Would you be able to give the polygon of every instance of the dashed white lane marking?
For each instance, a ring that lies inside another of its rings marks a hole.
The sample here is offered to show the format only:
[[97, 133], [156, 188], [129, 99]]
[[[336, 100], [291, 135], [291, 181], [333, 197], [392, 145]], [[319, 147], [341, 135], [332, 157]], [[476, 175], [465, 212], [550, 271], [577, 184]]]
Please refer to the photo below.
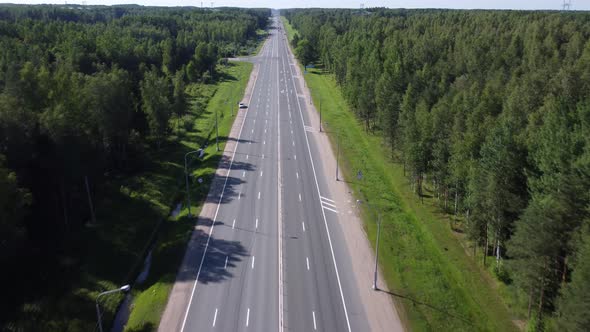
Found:
[[294, 155], [294, 159], [296, 160], [296, 155]]
[[312, 311], [313, 320], [314, 330], [317, 330], [316, 320], [315, 315], [315, 311]]
[[235, 228], [235, 224], [236, 220], [234, 219], [233, 218], [232, 229], [234, 229]]
[[299, 194], [299, 201], [302, 201], [301, 194]]
[[255, 261], [255, 256], [252, 256], [251, 267], [253, 270]]
[[246, 325], [247, 327], [249, 324], [249, 318], [250, 312], [250, 308], [247, 309]]
[[259, 200], [261, 196], [261, 192], [259, 192], [258, 194], [258, 198]]
[[256, 230], [258, 227], [258, 220], [260, 219], [256, 218], [255, 225]]
[[293, 140], [292, 142], [292, 146], [295, 146], [295, 142]]
[[224, 265], [224, 269], [227, 269], [228, 257], [230, 256], [226, 256], [225, 264]]
[[242, 177], [245, 177], [245, 171], [243, 171]]
[[246, 155], [246, 159], [248, 160], [249, 159], [249, 155]]
[[260, 172], [260, 177], [262, 177], [263, 173], [263, 171]]
[[267, 129], [265, 129], [264, 132], [267, 133]]
[[251, 132], [254, 133], [254, 129], [252, 129]]
[[306, 228], [305, 230], [305, 224], [302, 220], [302, 228], [305, 233]]
[[306, 257], [306, 261], [307, 269], [310, 270], [309, 261], [308, 257]]
[[265, 157], [263, 153], [262, 155], [262, 159], [266, 158]]
[[293, 134], [293, 130], [291, 130], [291, 134]]
[[298, 172], [296, 172], [296, 176], [298, 180], [299, 177]]
[[241, 198], [241, 192], [239, 192], [238, 199], [239, 201]]
[[263, 144], [266, 144], [266, 141], [264, 139]]
[[252, 141], [249, 141], [249, 144], [252, 144]]
[[212, 326], [215, 327], [216, 321], [218, 310], [216, 307], [213, 320]]

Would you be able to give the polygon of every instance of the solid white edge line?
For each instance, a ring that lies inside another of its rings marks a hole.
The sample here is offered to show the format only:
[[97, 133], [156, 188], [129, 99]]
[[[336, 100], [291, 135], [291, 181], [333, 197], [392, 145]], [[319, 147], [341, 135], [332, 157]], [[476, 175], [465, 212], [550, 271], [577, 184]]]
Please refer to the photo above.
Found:
[[216, 321], [218, 311], [218, 307], [217, 309], [216, 307], [214, 316], [212, 326], [215, 327]]
[[312, 311], [313, 320], [314, 330], [317, 330], [316, 319], [315, 315], [315, 311]]
[[[220, 206], [221, 201], [226, 187], [233, 163], [237, 149], [239, 144], [235, 144], [234, 149], [228, 170], [225, 179], [221, 194], [218, 202], [216, 210], [210, 230], [208, 236], [206, 244], [201, 260], [195, 281], [192, 289], [191, 294], [180, 331], [183, 332], [195, 292], [198, 281], [204, 260], [206, 254], [217, 216]], [[249, 109], [246, 109], [240, 130], [238, 134], [238, 137], [237, 141], [239, 142], [244, 125], [246, 121], [245, 120]], [[252, 92], [249, 97], [248, 104], [250, 104], [251, 98], [255, 89], [257, 81], [258, 76], [257, 74], [255, 80], [253, 84]]]
[[[281, 191], [281, 173], [280, 134], [280, 95], [277, 91], [277, 111], [278, 145], [277, 143], [278, 169], [277, 183], [278, 195], [278, 216], [277, 220], [278, 226], [278, 250], [279, 280], [278, 284], [279, 302], [279, 332], [283, 332], [283, 292], [282, 269], [283, 271], [282, 262], [282, 223], [281, 202], [282, 198]], [[279, 62], [277, 59], [277, 80], [279, 77], [278, 71], [279, 69]]]
[[[344, 297], [343, 292], [336, 261], [330, 234], [324, 209], [321, 209], [323, 217], [328, 238], [328, 240], [331, 252], [338, 283], [339, 289], [344, 310], [348, 329], [349, 332], [352, 332], [350, 322]], [[321, 197], [320, 191], [312, 155], [310, 147], [308, 138], [306, 133], [304, 130], [304, 135], [306, 142], [311, 164], [317, 191], [319, 197]], [[304, 126], [304, 121], [300, 104], [299, 98], [296, 98], [301, 120]], [[291, 68], [289, 67], [291, 78], [292, 84], [295, 85], [294, 78]]]

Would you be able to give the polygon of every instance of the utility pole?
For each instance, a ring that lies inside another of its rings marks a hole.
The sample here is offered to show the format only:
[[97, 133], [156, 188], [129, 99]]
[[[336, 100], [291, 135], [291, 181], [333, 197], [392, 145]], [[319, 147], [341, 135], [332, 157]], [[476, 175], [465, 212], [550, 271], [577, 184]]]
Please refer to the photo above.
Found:
[[96, 220], [94, 208], [91, 196], [89, 185], [88, 176], [85, 176], [85, 183], [87, 194], [89, 204], [91, 215], [92, 224], [96, 225]]

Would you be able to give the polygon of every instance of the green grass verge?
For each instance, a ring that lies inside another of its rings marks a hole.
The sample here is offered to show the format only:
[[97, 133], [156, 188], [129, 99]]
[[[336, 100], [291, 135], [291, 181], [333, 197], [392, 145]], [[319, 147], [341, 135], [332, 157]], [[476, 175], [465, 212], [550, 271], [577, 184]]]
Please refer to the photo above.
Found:
[[[191, 211], [192, 215], [198, 215], [208, 191], [234, 120], [238, 100], [243, 95], [252, 67], [251, 63], [232, 63], [225, 73], [234, 78], [213, 86], [199, 86], [197, 90], [204, 90], [212, 95], [204, 112], [196, 119], [195, 130], [186, 136], [187, 140], [182, 142], [183, 148], [180, 152], [184, 153], [199, 147], [198, 143], [205, 136], [210, 144], [205, 150], [204, 160], [192, 162], [191, 197], [192, 201]], [[169, 217], [164, 223], [152, 253], [152, 266], [148, 279], [133, 290], [134, 300], [130, 317], [124, 331], [150, 331], [157, 328], [174, 282], [178, 267], [181, 262], [194, 223], [187, 218], [188, 209], [183, 200], [183, 206], [179, 214], [176, 218]], [[218, 116], [220, 141], [220, 152], [216, 152], [215, 139], [215, 115], [216, 111]], [[183, 157], [178, 154], [178, 158], [168, 162], [174, 163], [179, 170], [182, 166]], [[180, 171], [181, 183], [176, 189], [181, 189], [184, 180]], [[197, 184], [198, 177], [204, 180], [202, 184]]]
[[283, 22], [285, 30], [286, 30], [287, 36], [289, 43], [291, 43], [294, 35], [295, 34], [295, 30], [294, 29], [289, 22], [284, 16], [281, 16], [281, 19]]
[[[472, 259], [466, 255], [465, 249], [450, 228], [448, 217], [440, 213], [433, 202], [421, 203], [413, 193], [403, 173], [403, 167], [388, 158], [391, 154], [387, 146], [380, 137], [365, 132], [362, 126], [348, 107], [332, 75], [327, 74], [312, 68], [304, 77], [313, 92], [312, 97], [316, 106], [321, 96], [322, 104], [322, 118], [328, 130], [340, 134], [342, 169], [345, 178], [357, 198], [368, 202], [383, 211], [380, 251], [380, 267], [396, 302], [403, 305], [403, 318], [412, 330], [427, 331], [435, 330], [450, 331], [509, 331], [516, 330], [506, 306], [499, 297], [492, 278]], [[376, 235], [375, 215], [364, 209], [363, 218], [370, 243], [374, 244]], [[362, 169], [363, 179], [357, 181], [355, 173]], [[293, 29], [286, 24], [287, 31], [292, 37]], [[333, 133], [329, 139], [335, 144]]]

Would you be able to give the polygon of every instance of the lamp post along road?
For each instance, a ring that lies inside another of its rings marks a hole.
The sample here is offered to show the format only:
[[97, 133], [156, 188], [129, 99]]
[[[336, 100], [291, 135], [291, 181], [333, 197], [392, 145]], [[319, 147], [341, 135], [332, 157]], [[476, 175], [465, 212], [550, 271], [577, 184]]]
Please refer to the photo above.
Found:
[[322, 131], [322, 101], [321, 94], [320, 94], [319, 111], [319, 129], [321, 133]]
[[99, 329], [99, 332], [103, 332], [101, 315], [99, 303], [99, 298], [102, 296], [118, 292], [125, 292], [129, 291], [131, 287], [127, 284], [117, 289], [106, 291], [99, 294], [96, 299], [96, 310]]
[[[339, 181], [339, 164], [340, 144], [340, 136], [338, 132], [329, 130], [328, 131], [324, 130], [325, 133], [330, 134], [335, 134], [336, 136], [337, 142], [337, 146], [336, 165], [336, 181]], [[322, 127], [322, 126], [320, 121], [320, 132]], [[328, 123], [326, 122], [325, 126], [328, 126]], [[320, 115], [321, 117], [321, 113], [320, 111]]]
[[377, 212], [377, 227], [376, 248], [375, 262], [374, 273], [374, 278], [372, 287], [374, 290], [378, 290], [377, 284], [378, 276], [378, 265], [379, 247], [379, 243], [381, 224], [381, 212], [377, 209], [374, 208], [371, 204], [363, 202], [364, 201], [358, 200], [357, 201], [357, 205], [364, 204], [366, 204], [371, 209], [375, 212]]
[[218, 135], [219, 137], [218, 124], [218, 119], [217, 110], [216, 108], [215, 114], [215, 118], [216, 136], [216, 149], [218, 153], [220, 151], [219, 146], [219, 142]]
[[197, 150], [191, 151], [185, 154], [185, 156], [184, 161], [185, 161], [184, 165], [185, 177], [186, 187], [188, 206], [188, 214], [189, 220], [192, 216], [191, 215], [191, 207], [190, 196], [189, 183], [188, 179], [189, 177], [187, 167], [187, 159], [189, 155], [197, 153], [201, 153], [203, 150], [201, 149]]

